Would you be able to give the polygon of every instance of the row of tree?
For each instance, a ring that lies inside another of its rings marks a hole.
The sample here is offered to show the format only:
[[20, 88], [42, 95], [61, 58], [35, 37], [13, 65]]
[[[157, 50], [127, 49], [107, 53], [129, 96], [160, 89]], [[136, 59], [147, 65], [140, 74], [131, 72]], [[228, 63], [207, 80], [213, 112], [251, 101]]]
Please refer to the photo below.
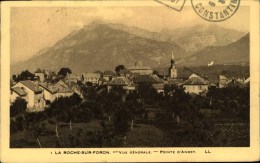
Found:
[[[12, 80], [15, 82], [23, 81], [26, 80], [35, 80], [35, 76], [36, 77], [34, 73], [33, 73], [28, 70], [26, 70], [22, 71], [20, 74], [14, 75], [12, 76]], [[65, 77], [66, 77], [67, 74], [71, 74], [73, 72], [69, 69], [70, 68], [65, 67], [61, 68], [58, 72], [58, 76], [56, 77], [61, 79]], [[45, 77], [47, 77], [46, 75], [45, 73]]]

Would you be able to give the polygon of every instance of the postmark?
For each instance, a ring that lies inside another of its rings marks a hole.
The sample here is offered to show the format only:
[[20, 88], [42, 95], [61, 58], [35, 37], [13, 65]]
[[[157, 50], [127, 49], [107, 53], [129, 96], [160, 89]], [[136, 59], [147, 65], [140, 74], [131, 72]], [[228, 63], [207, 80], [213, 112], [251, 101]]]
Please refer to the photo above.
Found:
[[235, 14], [239, 7], [240, 1], [241, 0], [191, 0], [192, 5], [195, 12], [202, 18], [208, 21], [216, 22], [223, 21], [230, 18], [231, 17]]
[[187, 0], [153, 0], [164, 5], [167, 7], [168, 7], [177, 11], [181, 11], [186, 1]]

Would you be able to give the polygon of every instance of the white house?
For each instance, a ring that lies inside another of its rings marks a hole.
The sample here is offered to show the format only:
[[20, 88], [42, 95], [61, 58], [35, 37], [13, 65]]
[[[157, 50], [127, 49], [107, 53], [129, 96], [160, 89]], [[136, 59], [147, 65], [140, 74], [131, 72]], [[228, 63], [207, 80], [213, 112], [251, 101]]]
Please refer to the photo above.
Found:
[[183, 85], [184, 90], [186, 93], [195, 94], [199, 94], [203, 92], [208, 91], [208, 81], [207, 81], [199, 76], [195, 74], [192, 74], [189, 78], [189, 79], [184, 82]]
[[127, 78], [123, 77], [118, 77], [109, 82], [104, 85], [107, 85], [107, 89], [109, 93], [113, 87], [122, 87], [126, 92], [127, 93], [132, 92], [136, 90], [136, 86], [135, 85], [132, 81]]
[[44, 99], [49, 101], [52, 102], [58, 97], [58, 90], [53, 84], [45, 83], [40, 83], [39, 86], [43, 89]]
[[[45, 101], [43, 97], [44, 96], [43, 91], [43, 89], [42, 89], [32, 81], [28, 80], [24, 81], [21, 81], [17, 83], [12, 87], [10, 88], [13, 90], [19, 90], [16, 88], [19, 88], [20, 93], [25, 94], [25, 92], [27, 97], [25, 97], [27, 104], [28, 111], [40, 111], [44, 109], [45, 107]], [[14, 95], [10, 97], [14, 98], [16, 96]], [[16, 92], [14, 91], [15, 92], [10, 92], [12, 93]]]
[[101, 74], [99, 73], [83, 73], [82, 76], [83, 82], [85, 83], [89, 82], [96, 85], [98, 84], [100, 77], [101, 79]]
[[153, 71], [150, 67], [146, 66], [143, 66], [141, 61], [139, 61], [135, 63], [135, 66], [130, 67], [129, 70], [134, 74], [145, 75], [149, 75], [153, 73]]
[[58, 90], [57, 94], [57, 98], [62, 97], [68, 97], [72, 95], [73, 95], [74, 92], [72, 88], [70, 88], [68, 84], [67, 84], [62, 80], [59, 81], [59, 82], [55, 84], [56, 89]]
[[228, 80], [224, 75], [220, 75], [218, 76], [219, 82], [219, 88], [221, 88], [225, 87], [228, 81]]
[[12, 87], [11, 90], [10, 100], [12, 104], [17, 98], [21, 98], [25, 100], [26, 101], [28, 101], [27, 96], [28, 98], [27, 93], [23, 88], [17, 87]]
[[79, 80], [80, 82], [80, 77], [78, 75], [74, 74], [67, 74], [67, 76], [65, 78], [66, 81], [70, 83], [72, 82], [77, 83]]

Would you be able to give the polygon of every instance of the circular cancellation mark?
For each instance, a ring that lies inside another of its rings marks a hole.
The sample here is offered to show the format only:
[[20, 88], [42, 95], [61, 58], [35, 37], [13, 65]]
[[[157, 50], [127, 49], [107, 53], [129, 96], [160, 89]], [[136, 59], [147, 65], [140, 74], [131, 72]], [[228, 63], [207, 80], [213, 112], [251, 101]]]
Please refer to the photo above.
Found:
[[240, 0], [191, 0], [193, 8], [198, 15], [204, 19], [209, 21], [216, 22], [223, 21], [229, 18], [234, 15], [238, 8], [239, 8]]

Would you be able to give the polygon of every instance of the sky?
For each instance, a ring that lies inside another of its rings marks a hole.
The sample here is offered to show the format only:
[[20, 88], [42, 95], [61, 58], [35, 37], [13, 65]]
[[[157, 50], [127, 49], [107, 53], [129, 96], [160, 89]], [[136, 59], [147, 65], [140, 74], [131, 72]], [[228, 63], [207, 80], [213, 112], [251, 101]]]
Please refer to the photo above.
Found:
[[147, 7], [70, 7], [65, 8], [63, 7], [15, 7], [11, 8], [11, 25], [10, 23], [11, 37], [11, 63], [22, 61], [30, 58], [37, 54], [41, 49], [53, 46], [58, 41], [73, 31], [79, 29], [95, 20], [100, 20], [106, 23], [118, 23], [141, 28], [151, 31], [159, 32], [163, 29], [167, 28], [170, 29], [179, 28], [201, 24], [209, 25], [214, 24], [227, 28], [235, 29], [240, 31], [249, 32], [249, 7], [240, 7], [236, 13], [230, 18], [225, 21], [216, 23], [215, 21], [211, 23], [199, 17], [195, 12], [191, 6], [184, 6], [183, 10], [180, 13], [164, 6], [151, 6]]

